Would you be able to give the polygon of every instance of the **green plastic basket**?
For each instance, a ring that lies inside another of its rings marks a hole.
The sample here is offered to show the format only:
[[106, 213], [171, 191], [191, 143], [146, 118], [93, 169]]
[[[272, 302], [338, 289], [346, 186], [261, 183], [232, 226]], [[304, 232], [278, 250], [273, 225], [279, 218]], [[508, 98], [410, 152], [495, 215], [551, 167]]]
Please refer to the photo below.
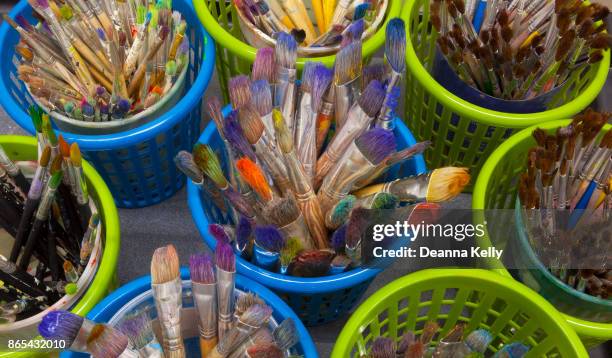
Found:
[[459, 322], [467, 323], [466, 332], [481, 328], [489, 330], [494, 338], [486, 353], [492, 353], [498, 350], [501, 344], [520, 342], [530, 345], [531, 349], [526, 357], [554, 356], [559, 357], [589, 357], [579, 338], [566, 323], [558, 312], [547, 302], [530, 289], [511, 279], [502, 277], [489, 271], [474, 269], [430, 269], [411, 274], [394, 281], [378, 291], [363, 303], [354, 313], [343, 329], [332, 352], [331, 358], [359, 357], [367, 354], [376, 336], [390, 337], [398, 341], [407, 329], [420, 334], [425, 323], [434, 320], [441, 326], [439, 333], [443, 335]]
[[603, 60], [597, 65], [582, 73], [575, 72], [549, 104], [549, 110], [536, 113], [518, 114], [498, 112], [471, 104], [445, 89], [442, 85], [435, 81], [431, 74], [436, 50], [437, 32], [432, 30], [429, 20], [430, 15], [429, 0], [414, 0], [408, 2], [404, 8], [401, 16], [407, 24], [407, 64], [404, 119], [419, 141], [433, 140], [433, 147], [425, 153], [427, 167], [434, 168], [446, 165], [470, 167], [473, 175], [477, 175], [489, 155], [507, 138], [516, 131], [530, 126], [548, 121], [569, 118], [586, 108], [598, 95], [606, 80], [610, 63], [610, 52], [606, 52]]
[[[237, 18], [236, 11], [231, 1], [201, 0], [192, 0], [197, 14], [208, 33], [214, 38], [216, 46], [216, 59], [217, 73], [225, 103], [230, 102], [227, 87], [229, 78], [242, 74], [249, 74], [256, 55], [257, 49], [245, 42], [238, 21], [231, 21]], [[364, 59], [370, 58], [385, 42], [385, 30], [387, 22], [392, 18], [399, 17], [404, 0], [390, 0], [386, 14], [385, 21], [373, 35], [364, 42], [362, 48]], [[335, 55], [319, 57], [298, 58], [297, 66], [300, 71], [306, 61], [320, 61], [328, 67], [333, 67]]]
[[[504, 142], [489, 158], [483, 166], [474, 188], [472, 207], [475, 211], [475, 222], [483, 222], [483, 210], [502, 209], [515, 209], [519, 174], [524, 172], [528, 150], [536, 145], [535, 141], [532, 137], [532, 131], [538, 127], [553, 133], [558, 128], [569, 124], [571, 120], [558, 120], [531, 127], [521, 131]], [[591, 347], [606, 341], [612, 339], [612, 323], [601, 323], [588, 321], [564, 314], [571, 327], [576, 331], [586, 346]], [[505, 276], [511, 277], [509, 271], [505, 269], [501, 262], [494, 260], [488, 260], [487, 266], [494, 269], [499, 273]], [[491, 239], [485, 235], [479, 245], [491, 246]], [[504, 248], [503, 238], [495, 238], [495, 247]], [[612, 130], [612, 125], [606, 125], [603, 131]]]
[[[83, 296], [73, 308], [72, 312], [84, 316], [110, 292], [117, 287], [116, 276], [117, 261], [120, 248], [120, 234], [118, 213], [111, 194], [105, 183], [92, 166], [84, 161], [83, 168], [85, 177], [87, 181], [90, 197], [95, 203], [100, 212], [103, 231], [104, 246], [100, 263], [95, 276]], [[37, 156], [37, 143], [34, 137], [0, 135], [0, 144], [12, 160], [34, 160]], [[42, 356], [46, 354], [36, 354], [32, 352], [0, 352], [0, 357], [20, 358]]]

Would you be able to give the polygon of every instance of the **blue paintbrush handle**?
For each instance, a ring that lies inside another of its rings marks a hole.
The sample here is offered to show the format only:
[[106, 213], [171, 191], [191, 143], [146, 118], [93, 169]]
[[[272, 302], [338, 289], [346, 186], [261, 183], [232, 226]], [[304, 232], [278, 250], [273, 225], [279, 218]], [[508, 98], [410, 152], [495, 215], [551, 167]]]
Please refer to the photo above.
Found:
[[573, 229], [577, 224], [583, 215], [593, 193], [597, 185], [595, 181], [591, 181], [583, 195], [578, 202], [575, 207], [570, 217], [568, 225], [569, 230]]
[[473, 26], [477, 33], [479, 33], [483, 23], [486, 11], [487, 4], [487, 0], [481, 0], [478, 4], [473, 19]]

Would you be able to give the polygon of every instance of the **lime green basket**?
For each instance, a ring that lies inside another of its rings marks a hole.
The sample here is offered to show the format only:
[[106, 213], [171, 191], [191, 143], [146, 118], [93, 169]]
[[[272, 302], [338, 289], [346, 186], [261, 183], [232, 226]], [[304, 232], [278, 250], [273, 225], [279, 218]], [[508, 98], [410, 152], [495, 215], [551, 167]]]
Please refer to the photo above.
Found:
[[[101, 260], [96, 273], [86, 292], [71, 311], [83, 316], [87, 313], [110, 292], [117, 287], [116, 276], [117, 261], [120, 248], [120, 234], [118, 213], [111, 194], [105, 183], [92, 166], [84, 161], [83, 168], [91, 198], [100, 212], [103, 231], [102, 236], [104, 244]], [[34, 137], [0, 135], [0, 144], [12, 160], [35, 160], [37, 156], [37, 143]], [[48, 354], [28, 352], [0, 352], [0, 358], [11, 357], [9, 358], [42, 357], [47, 356]]]
[[[528, 150], [537, 144], [532, 137], [533, 130], [538, 127], [553, 133], [560, 127], [568, 125], [572, 120], [557, 120], [524, 129], [507, 140], [492, 154], [483, 166], [474, 188], [472, 207], [475, 211], [475, 222], [479, 223], [484, 221], [483, 214], [484, 210], [505, 209], [514, 209], [516, 203], [518, 180], [521, 173], [525, 170]], [[565, 319], [577, 333], [587, 347], [591, 347], [612, 339], [612, 323], [603, 323], [588, 321], [579, 318], [564, 314]], [[485, 235], [479, 244], [483, 246], [491, 246], [493, 241], [498, 249], [504, 249], [508, 243], [502, 238], [491, 238]], [[491, 259], [487, 263], [488, 267], [505, 276], [512, 277], [500, 261]], [[604, 126], [604, 131], [612, 130], [612, 124]]]
[[610, 52], [606, 52], [603, 60], [596, 66], [591, 66], [587, 72], [574, 72], [548, 105], [549, 110], [537, 113], [517, 114], [499, 112], [477, 106], [462, 99], [447, 90], [431, 76], [436, 52], [437, 31], [433, 31], [429, 22], [430, 15], [429, 0], [411, 0], [405, 5], [401, 16], [407, 24], [407, 64], [404, 119], [419, 141], [428, 140], [433, 141], [433, 147], [424, 154], [429, 168], [451, 165], [469, 167], [475, 176], [490, 154], [507, 138], [516, 131], [530, 126], [548, 121], [569, 118], [586, 108], [597, 96], [605, 83], [610, 63]]
[[[225, 103], [229, 102], [227, 86], [229, 78], [242, 74], [249, 74], [256, 55], [257, 49], [245, 42], [242, 32], [238, 23], [236, 11], [231, 1], [201, 0], [192, 0], [197, 14], [208, 33], [214, 38], [216, 46], [216, 59], [217, 73]], [[400, 16], [403, 0], [390, 0], [386, 13], [385, 21], [373, 35], [364, 42], [362, 50], [364, 59], [370, 58], [385, 42], [385, 30], [387, 22], [392, 18]], [[321, 62], [328, 67], [332, 67], [335, 60], [335, 54], [321, 57], [297, 58], [297, 69], [301, 69], [306, 61], [316, 61]]]
[[331, 358], [357, 357], [366, 355], [376, 337], [385, 336], [399, 341], [403, 333], [410, 330], [419, 335], [425, 323], [434, 320], [441, 326], [437, 336], [443, 335], [459, 323], [466, 323], [466, 333], [481, 328], [489, 330], [494, 338], [486, 353], [494, 353], [504, 344], [518, 341], [532, 348], [526, 357], [554, 356], [559, 357], [589, 357], [579, 338], [566, 323], [560, 314], [547, 302], [530, 289], [515, 281], [485, 270], [471, 269], [430, 269], [411, 274], [394, 281], [378, 291], [364, 302], [353, 314], [343, 329], [332, 352]]

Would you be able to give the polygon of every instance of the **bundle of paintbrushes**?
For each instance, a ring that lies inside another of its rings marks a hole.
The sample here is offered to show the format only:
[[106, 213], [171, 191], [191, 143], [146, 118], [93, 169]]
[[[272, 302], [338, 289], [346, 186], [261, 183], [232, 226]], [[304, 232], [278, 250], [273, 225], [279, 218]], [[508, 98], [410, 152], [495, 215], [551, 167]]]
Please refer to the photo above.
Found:
[[[435, 321], [425, 322], [422, 333], [418, 336], [412, 331], [405, 332], [397, 343], [393, 339], [386, 337], [378, 337], [373, 341], [370, 352], [367, 358], [419, 358], [428, 357], [453, 358], [484, 357], [493, 339], [492, 333], [484, 329], [475, 330], [469, 333], [465, 332], [466, 325], [462, 323], [456, 325], [443, 336], [436, 334], [441, 329]], [[507, 357], [520, 358], [527, 354], [531, 348], [521, 343], [510, 343], [503, 345], [495, 354], [489, 355], [496, 358]]]
[[[361, 0], [357, 1], [353, 0], [326, 1], [318, 0], [308, 1], [290, 0], [233, 0], [234, 7], [239, 15], [244, 32], [262, 33], [270, 41], [262, 41], [267, 43], [276, 38], [278, 33], [282, 32], [291, 33], [302, 48], [319, 48], [337, 51], [338, 47], [351, 41], [355, 38], [359, 39], [375, 32], [382, 21], [388, 4], [388, 0]], [[259, 41], [251, 38], [245, 34], [245, 38], [257, 47]], [[300, 51], [300, 55], [308, 55], [308, 51]], [[311, 5], [313, 7], [310, 13], [306, 7]], [[255, 28], [259, 31], [250, 31]]]
[[437, 0], [431, 3], [431, 22], [440, 35], [437, 41], [440, 50], [459, 77], [469, 85], [491, 96], [509, 100], [522, 100], [534, 98], [564, 84], [570, 75], [582, 73], [589, 66], [602, 60], [603, 54], [610, 46], [610, 37], [605, 31], [607, 26], [602, 22], [610, 12], [606, 7], [596, 3], [579, 0], [491, 1]]
[[524, 209], [527, 216], [531, 243], [539, 258], [554, 274], [574, 288], [597, 296], [608, 297], [612, 289], [610, 264], [611, 260], [612, 238], [608, 230], [612, 219], [612, 131], [603, 132], [602, 128], [611, 115], [589, 110], [575, 117], [570, 125], [558, 129], [555, 134], [547, 134], [545, 130], [537, 129], [532, 133], [538, 145], [529, 151], [526, 172], [520, 177], [519, 196]]
[[[0, 255], [0, 279], [4, 284], [0, 292], [0, 301], [7, 303], [0, 307], [0, 316], [9, 321], [27, 318], [53, 304], [65, 294], [74, 294], [78, 288], [76, 284], [89, 262], [98, 236], [99, 215], [91, 210], [86, 181], [83, 175], [81, 154], [76, 143], [69, 145], [61, 137], [57, 138], [46, 115], [32, 107], [31, 115], [39, 134], [39, 151], [38, 160], [34, 162], [12, 162], [0, 146], [0, 226], [14, 241], [12, 248], [6, 257]], [[29, 181], [24, 173], [34, 175]]]
[[[235, 258], [231, 247], [220, 245], [213, 258], [204, 254], [192, 255], [190, 259], [191, 289], [197, 317], [201, 357], [272, 357], [284, 358], [299, 339], [296, 327], [290, 317], [275, 327], [269, 325], [273, 310], [254, 293], [235, 291]], [[47, 314], [39, 326], [40, 335], [48, 339], [65, 340], [70, 350], [90, 353], [95, 358], [138, 357], [186, 357], [184, 340], [188, 338], [182, 336], [184, 321], [194, 319], [183, 315], [183, 285], [180, 277], [179, 258], [172, 244], [155, 250], [151, 264], [152, 292], [155, 302], [156, 318], [161, 328], [159, 336], [153, 333], [152, 314], [145, 308], [123, 317], [115, 327], [92, 322], [65, 311], [58, 311]], [[188, 356], [193, 356], [193, 352], [189, 352]]]
[[91, 1], [73, 0], [29, 0], [39, 24], [31, 24], [24, 16], [18, 16], [14, 21], [5, 15], [4, 19], [20, 33], [21, 37], [15, 51], [23, 58], [18, 68], [19, 76], [38, 103], [47, 109], [77, 120], [103, 122], [123, 119], [134, 115], [152, 106], [169, 93], [179, 76], [188, 64], [189, 45], [185, 36], [186, 24], [180, 13], [171, 9], [171, 1], [127, 0], [95, 0]]
[[[214, 98], [208, 102], [209, 112], [216, 124], [224, 145], [220, 152], [227, 165], [227, 176], [223, 171], [219, 157], [209, 145], [196, 144], [192, 153], [180, 152], [175, 161], [179, 169], [204, 189], [219, 209], [228, 208], [236, 226], [224, 228], [216, 237], [225, 242], [235, 242], [236, 250], [261, 266], [295, 275], [319, 276], [328, 272], [334, 256], [344, 258], [344, 235], [333, 231], [347, 224], [349, 231], [358, 226], [349, 221], [363, 221], [366, 211], [396, 208], [401, 202], [442, 201], [454, 198], [469, 183], [469, 175], [464, 168], [441, 168], [432, 173], [372, 186], [371, 184], [392, 166], [405, 161], [424, 151], [430, 143], [423, 143], [398, 151], [393, 131], [394, 115], [398, 92], [397, 85], [403, 71], [405, 34], [402, 20], [392, 18], [387, 29], [386, 57], [390, 68], [375, 65], [362, 70], [360, 40], [356, 40], [340, 51], [333, 71], [318, 63], [306, 62], [300, 86], [296, 85], [295, 65], [297, 44], [291, 35], [281, 32], [275, 49], [260, 49], [254, 64], [252, 78], [241, 76], [230, 79], [229, 88], [233, 110], [224, 118], [219, 100]], [[353, 250], [363, 231], [351, 236], [345, 246]], [[303, 269], [301, 263], [313, 263], [328, 262], [317, 266], [315, 270]], [[348, 194], [358, 191], [359, 199]], [[337, 245], [331, 242], [337, 233]], [[344, 259], [342, 268], [349, 265]], [[328, 251], [332, 246], [336, 253]]]

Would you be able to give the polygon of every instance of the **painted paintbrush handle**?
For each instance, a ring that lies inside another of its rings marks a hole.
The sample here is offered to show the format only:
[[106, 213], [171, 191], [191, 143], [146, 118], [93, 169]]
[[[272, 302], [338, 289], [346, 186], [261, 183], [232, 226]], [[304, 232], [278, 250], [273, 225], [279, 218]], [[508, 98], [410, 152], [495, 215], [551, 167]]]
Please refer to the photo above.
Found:
[[278, 68], [278, 81], [274, 95], [275, 97], [274, 103], [275, 107], [280, 108], [284, 118], [285, 118], [286, 124], [291, 134], [293, 134], [295, 129], [295, 117], [296, 95], [296, 91], [297, 89], [295, 83], [297, 71], [294, 69]]
[[136, 69], [137, 61], [144, 46], [145, 39], [148, 25], [150, 21], [151, 16], [147, 16], [147, 18], [143, 24], [139, 26], [137, 34], [132, 45], [129, 50], [128, 54], [124, 63], [123, 71], [126, 76], [130, 76], [135, 69]]

